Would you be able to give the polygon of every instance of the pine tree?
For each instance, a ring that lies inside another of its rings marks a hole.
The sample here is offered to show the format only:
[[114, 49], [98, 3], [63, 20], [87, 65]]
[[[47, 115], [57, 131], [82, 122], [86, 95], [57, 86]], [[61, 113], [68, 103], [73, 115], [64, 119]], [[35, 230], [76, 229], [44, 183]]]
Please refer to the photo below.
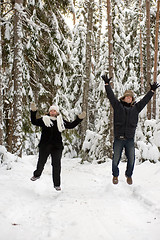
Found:
[[[38, 79], [39, 86], [38, 95], [39, 95], [38, 100], [41, 102], [47, 102], [49, 106], [56, 98], [57, 92], [60, 88], [65, 87], [65, 82], [61, 82], [65, 76], [70, 71], [69, 68], [71, 68], [70, 59], [70, 50], [68, 46], [68, 42], [66, 40], [66, 36], [67, 38], [71, 37], [69, 31], [67, 28], [60, 11], [64, 3], [63, 1], [58, 2], [50, 1], [46, 1], [44, 5], [40, 8], [36, 4], [34, 8], [30, 7], [30, 14], [33, 18], [34, 24], [29, 27], [32, 28], [25, 31], [31, 31], [29, 36], [26, 36], [27, 45], [26, 52], [26, 56], [28, 61], [28, 65], [32, 64], [30, 69], [32, 76], [33, 88]], [[45, 90], [40, 92], [40, 88]]]
[[14, 16], [14, 58], [13, 71], [14, 91], [14, 100], [13, 113], [14, 121], [13, 142], [13, 150], [12, 148], [13, 153], [15, 153], [19, 156], [23, 155], [22, 154], [22, 58], [22, 36], [22, 22], [21, 13], [23, 10], [23, 0], [15, 0], [14, 11], [15, 11]]
[[[4, 87], [3, 91], [4, 113], [5, 145], [10, 152], [15, 152], [18, 156], [22, 150], [18, 150], [18, 144], [28, 136], [28, 132], [32, 132], [30, 121], [29, 105], [31, 101], [36, 101], [41, 111], [41, 108], [47, 110], [49, 105], [56, 102], [65, 106], [66, 102], [66, 96], [65, 91], [67, 87], [68, 77], [73, 73], [72, 65], [70, 59], [70, 50], [68, 42], [71, 38], [71, 34], [66, 24], [62, 14], [69, 10], [70, 5], [70, 1], [23, 1], [23, 6], [26, 8], [22, 12], [20, 7], [21, 20], [23, 25], [23, 38], [20, 39], [24, 46], [15, 44], [14, 43], [16, 34], [12, 31], [17, 29], [12, 27], [16, 24], [14, 24], [14, 13], [13, 9], [15, 5], [14, 3], [8, 2], [3, 5], [3, 12], [5, 17], [5, 23], [2, 27], [2, 53], [4, 74]], [[17, 62], [16, 53], [16, 47], [14, 52], [14, 45], [18, 48], [21, 47], [21, 58]], [[18, 64], [23, 65], [23, 74], [17, 71], [16, 70], [16, 66], [19, 71]], [[22, 90], [13, 91], [14, 87]], [[23, 124], [22, 126], [21, 114], [23, 114]], [[14, 144], [18, 141], [16, 147], [11, 144]], [[14, 131], [14, 141], [12, 141], [13, 137], [13, 129]], [[23, 106], [22, 110], [19, 106]], [[15, 110], [18, 106], [18, 111]], [[21, 81], [16, 81], [17, 79]]]
[[[1, 31], [2, 33], [1, 26], [1, 21], [0, 24], [0, 145], [2, 145], [3, 141], [3, 102], [2, 87], [2, 36]], [[0, 3], [0, 17], [2, 20], [2, 7]]]
[[[102, 4], [100, 0], [98, 5], [94, 1], [92, 7], [93, 15], [92, 19], [93, 31], [91, 31], [91, 40], [90, 44], [91, 50], [90, 73], [90, 78], [88, 74], [89, 85], [87, 91], [87, 98], [83, 95], [86, 88], [83, 88], [85, 74], [86, 56], [90, 57], [86, 52], [87, 25], [87, 15], [85, 11], [90, 10], [85, 6], [89, 6], [87, 4], [83, 6], [82, 2], [79, 2], [80, 6], [79, 5], [78, 10], [76, 13], [76, 20], [77, 24], [74, 26], [73, 33], [73, 44], [72, 42], [73, 49], [72, 53], [73, 53], [75, 72], [74, 76], [71, 80], [70, 94], [70, 98], [76, 111], [81, 111], [82, 101], [85, 99], [88, 105], [87, 109], [88, 113], [87, 125], [88, 123], [87, 130], [85, 136], [85, 142], [89, 141], [89, 136], [92, 130], [93, 136], [92, 141], [97, 141], [95, 137], [97, 129], [96, 125], [99, 118], [97, 107], [98, 101], [100, 101], [99, 97], [98, 86], [99, 88], [100, 62], [101, 51], [100, 44], [101, 39], [102, 19]], [[85, 153], [86, 157], [86, 160], [91, 161], [96, 158], [98, 158], [98, 153], [94, 154], [92, 149], [87, 149]], [[79, 128], [79, 132], [82, 133], [83, 121]], [[84, 139], [81, 139], [80, 147], [84, 143]], [[80, 140], [78, 140], [76, 145], [79, 145]], [[101, 143], [99, 141], [98, 145]], [[82, 96], [84, 97], [82, 100]]]
[[[39, 109], [38, 114], [40, 115], [46, 113], [50, 105], [54, 103], [58, 104], [63, 115], [66, 115], [66, 109], [70, 108], [66, 95], [66, 91], [68, 87], [68, 78], [72, 75], [73, 69], [71, 61], [71, 54], [69, 44], [70, 39], [71, 41], [71, 33], [69, 28], [68, 28], [62, 13], [69, 11], [68, 9], [69, 1], [40, 1], [37, 3], [27, 4], [27, 9], [24, 19], [25, 38], [24, 39], [25, 44], [24, 51], [25, 65], [24, 67], [25, 71], [24, 75], [25, 79], [25, 88], [28, 98], [24, 101], [28, 101], [27, 108], [30, 101], [35, 101]], [[26, 109], [28, 113], [28, 120], [25, 113], [25, 129], [32, 132], [29, 122], [30, 122], [28, 109]]]
[[[150, 24], [150, 1], [148, 0], [146, 0], [146, 40], [147, 38], [146, 42], [147, 46], [146, 48], [147, 54], [147, 85], [149, 86], [150, 81], [151, 77], [151, 49], [150, 44], [151, 46], [150, 40], [151, 42]], [[147, 106], [147, 113], [148, 119], [151, 119], [151, 101], [150, 101]]]
[[1, 74], [2, 80], [3, 92], [1, 104], [3, 104], [3, 110], [2, 108], [3, 114], [3, 138], [4, 142], [3, 143], [6, 147], [8, 151], [12, 152], [12, 135], [13, 131], [12, 127], [13, 127], [12, 123], [13, 117], [12, 119], [13, 93], [13, 82], [11, 78], [12, 74], [13, 53], [10, 42], [11, 42], [11, 37], [10, 37], [13, 26], [11, 19], [13, 14], [12, 15], [13, 6], [11, 2], [6, 1], [2, 1], [1, 4], [1, 24], [2, 22], [1, 29], [1, 37], [2, 57], [2, 76]]
[[143, 20], [142, 7], [142, 0], [139, 0], [139, 13], [140, 29], [139, 37], [140, 39], [139, 43], [140, 51], [140, 77], [141, 89], [141, 93], [144, 93], [144, 78], [143, 63], [144, 65], [143, 60], [143, 41], [142, 28], [142, 24], [141, 24]]
[[[157, 65], [158, 57], [158, 42], [159, 26], [159, 14], [160, 4], [160, 0], [158, 0], [157, 3], [157, 9], [156, 18], [155, 37], [155, 48], [154, 63], [154, 72], [153, 79], [155, 83], [157, 80], [157, 67], [158, 63]], [[153, 117], [155, 120], [156, 116], [156, 92], [153, 97]]]
[[[107, 0], [107, 10], [108, 26], [108, 44], [109, 50], [108, 54], [109, 64], [109, 77], [113, 77], [113, 40], [112, 31], [113, 33], [112, 26], [112, 18], [111, 11], [112, 7], [111, 9], [111, 4], [110, 0]], [[110, 135], [110, 143], [114, 142], [113, 141], [113, 109], [110, 105], [110, 110], [109, 121], [110, 125], [109, 123]], [[110, 158], [112, 155], [112, 150], [110, 150]], [[112, 88], [113, 87], [113, 83], [111, 83]]]

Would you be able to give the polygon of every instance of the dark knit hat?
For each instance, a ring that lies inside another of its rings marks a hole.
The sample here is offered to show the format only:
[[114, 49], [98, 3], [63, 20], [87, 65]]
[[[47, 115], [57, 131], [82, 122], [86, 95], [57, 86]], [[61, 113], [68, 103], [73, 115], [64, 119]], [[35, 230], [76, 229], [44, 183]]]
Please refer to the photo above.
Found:
[[131, 96], [132, 98], [132, 102], [136, 101], [135, 100], [133, 92], [131, 90], [127, 90], [123, 93], [125, 94], [119, 99], [122, 100], [127, 96]]

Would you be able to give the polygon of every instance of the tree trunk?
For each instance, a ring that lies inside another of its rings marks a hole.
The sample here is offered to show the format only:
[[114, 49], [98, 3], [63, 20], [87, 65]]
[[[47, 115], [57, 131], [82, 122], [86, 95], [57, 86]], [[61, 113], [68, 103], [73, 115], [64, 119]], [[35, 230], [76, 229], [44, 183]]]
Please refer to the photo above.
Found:
[[[92, 33], [93, 21], [92, 23], [93, 17], [93, 0], [87, 0], [86, 3], [87, 8], [88, 12], [87, 23], [86, 42], [86, 56], [85, 71], [84, 76], [83, 95], [82, 109], [86, 112], [86, 118], [83, 120], [81, 130], [82, 128], [81, 134], [82, 138], [82, 144], [84, 141], [86, 132], [88, 125], [88, 117], [89, 119], [88, 112], [88, 99], [89, 89], [89, 85], [91, 70], [91, 56], [92, 48], [91, 50]], [[82, 163], [87, 158], [86, 154], [85, 153], [82, 159]]]
[[[76, 15], [74, 11], [73, 13], [73, 25], [75, 25], [76, 21]], [[75, 8], [75, 0], [73, 0], [73, 4]]]
[[[111, 15], [112, 17], [111, 10], [111, 4], [110, 0], [107, 0], [107, 9], [108, 25], [108, 38], [109, 54], [109, 77], [113, 77], [113, 46], [112, 29], [112, 20]], [[110, 144], [112, 144], [113, 140], [113, 109], [111, 105], [110, 106], [110, 112], [109, 121], [110, 137]], [[111, 147], [110, 153], [110, 157], [112, 157], [112, 149]], [[111, 83], [111, 87], [113, 88], [113, 83]]]
[[[4, 144], [3, 143], [3, 101], [2, 86], [2, 42], [1, 27], [1, 20], [0, 23], [0, 145]], [[0, 18], [2, 17], [1, 10], [1, 4], [0, 7]]]
[[[151, 78], [151, 55], [150, 38], [150, 0], [146, 0], [146, 30], [147, 52], [147, 85], [149, 89], [149, 85]], [[147, 115], [148, 119], [151, 119], [151, 100], [147, 105]]]
[[[154, 64], [154, 77], [153, 75], [154, 82], [156, 82], [157, 76], [157, 67], [158, 51], [158, 39], [159, 23], [159, 10], [160, 0], [158, 0], [157, 3], [157, 7], [156, 22], [155, 37], [155, 49]], [[155, 119], [156, 117], [156, 91], [153, 97], [153, 118]]]
[[140, 18], [139, 16], [140, 24], [140, 45], [139, 43], [140, 49], [140, 75], [141, 89], [141, 93], [144, 93], [144, 81], [143, 66], [143, 60], [142, 45], [142, 31], [141, 26], [142, 16], [141, 18], [142, 12], [142, 0], [139, 0], [139, 9], [140, 15], [139, 13]]
[[22, 28], [21, 13], [23, 5], [23, 0], [16, 0], [15, 3], [14, 9], [15, 13], [14, 18], [14, 61], [13, 70], [14, 90], [14, 97], [13, 116], [14, 122], [13, 141], [13, 147], [12, 152], [19, 156], [21, 156], [22, 152]]
[[12, 104], [10, 102], [6, 101], [4, 105], [5, 120], [6, 130], [6, 137], [5, 139], [6, 143], [6, 147], [7, 151], [11, 152], [12, 154], [12, 146], [13, 142], [12, 144], [13, 134], [13, 119], [12, 108]]
[[102, 0], [99, 0], [99, 26], [98, 30], [97, 43], [97, 47], [95, 55], [95, 59], [96, 65], [98, 65], [100, 58], [100, 45], [101, 41], [102, 29]]

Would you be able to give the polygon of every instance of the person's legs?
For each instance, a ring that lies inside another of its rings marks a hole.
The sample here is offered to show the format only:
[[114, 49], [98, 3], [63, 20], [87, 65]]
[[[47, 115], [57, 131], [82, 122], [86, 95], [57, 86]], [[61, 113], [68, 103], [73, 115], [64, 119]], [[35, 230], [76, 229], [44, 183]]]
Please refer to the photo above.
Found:
[[61, 173], [61, 161], [62, 153], [63, 149], [61, 148], [54, 148], [51, 150], [52, 166], [52, 173], [53, 183], [54, 187], [59, 187], [61, 183], [60, 175]]
[[135, 162], [135, 152], [134, 139], [129, 139], [126, 141], [125, 148], [125, 152], [127, 159], [127, 166], [125, 174], [127, 178], [128, 177], [130, 178], [132, 176]]
[[36, 178], [41, 176], [42, 172], [44, 168], [44, 166], [50, 153], [50, 149], [49, 146], [40, 146], [39, 149], [39, 156], [37, 164], [37, 167], [33, 174]]
[[115, 138], [113, 146], [113, 151], [114, 151], [113, 155], [112, 166], [112, 174], [114, 177], [118, 177], [119, 175], [119, 170], [118, 166], [120, 161], [123, 149], [125, 142], [125, 140], [117, 139]]

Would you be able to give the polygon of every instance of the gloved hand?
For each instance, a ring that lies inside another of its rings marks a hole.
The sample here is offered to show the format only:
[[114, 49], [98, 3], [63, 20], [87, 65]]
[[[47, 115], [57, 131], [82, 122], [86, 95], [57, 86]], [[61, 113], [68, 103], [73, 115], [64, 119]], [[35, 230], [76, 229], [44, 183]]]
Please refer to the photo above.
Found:
[[84, 119], [86, 116], [86, 112], [84, 110], [82, 113], [78, 115], [79, 120], [80, 119]]
[[32, 111], [37, 111], [37, 108], [34, 102], [33, 101], [30, 105], [31, 112]]
[[107, 74], [101, 76], [105, 83], [105, 84], [109, 84], [109, 83], [112, 78], [113, 77], [108, 78]]
[[160, 87], [160, 85], [156, 82], [155, 82], [152, 84], [150, 83], [151, 90], [154, 91], [159, 87]]

